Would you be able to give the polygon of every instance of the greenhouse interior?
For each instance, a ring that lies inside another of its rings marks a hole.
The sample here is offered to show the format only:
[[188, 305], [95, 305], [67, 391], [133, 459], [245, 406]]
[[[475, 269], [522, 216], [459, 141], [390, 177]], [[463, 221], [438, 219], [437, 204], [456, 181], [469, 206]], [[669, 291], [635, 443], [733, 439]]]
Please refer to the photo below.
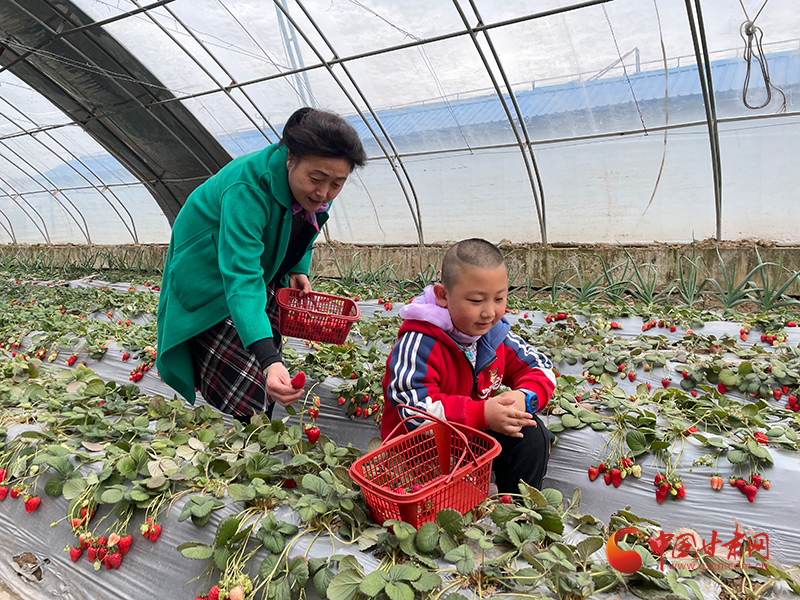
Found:
[[800, 597], [800, 241], [800, 169], [800, 10], [789, 0], [0, 0], [0, 368], [0, 600], [194, 599], [199, 600], [467, 600], [493, 598], [749, 600]]

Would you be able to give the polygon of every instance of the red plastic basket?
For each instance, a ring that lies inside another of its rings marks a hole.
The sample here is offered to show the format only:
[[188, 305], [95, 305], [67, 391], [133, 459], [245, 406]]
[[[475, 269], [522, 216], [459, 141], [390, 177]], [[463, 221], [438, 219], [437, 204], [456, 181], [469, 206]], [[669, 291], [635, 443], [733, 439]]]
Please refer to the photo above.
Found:
[[279, 288], [276, 293], [276, 298], [279, 308], [280, 335], [311, 340], [326, 343], [339, 344], [344, 343], [354, 322], [360, 320], [360, 307], [350, 299], [321, 293], [311, 292], [302, 297], [299, 296], [299, 290], [292, 288]]
[[[350, 468], [350, 476], [361, 487], [375, 523], [382, 523], [388, 519], [398, 519], [419, 528], [423, 523], [435, 520], [436, 514], [443, 509], [455, 509], [463, 515], [488, 497], [492, 461], [501, 451], [500, 443], [486, 433], [464, 425], [447, 422], [414, 407], [402, 406], [420, 413], [419, 417], [406, 417], [380, 447], [356, 460]], [[434, 422], [397, 437], [392, 437], [399, 427], [412, 418], [424, 418]], [[413, 492], [409, 491], [415, 484], [422, 487]], [[394, 491], [402, 488], [405, 493]]]

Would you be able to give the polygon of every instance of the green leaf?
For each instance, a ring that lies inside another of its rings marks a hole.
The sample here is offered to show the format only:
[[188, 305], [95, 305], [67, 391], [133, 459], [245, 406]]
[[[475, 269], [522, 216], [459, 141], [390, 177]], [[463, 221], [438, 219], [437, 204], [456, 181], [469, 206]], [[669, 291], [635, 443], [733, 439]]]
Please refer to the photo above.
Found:
[[419, 567], [417, 567], [410, 563], [402, 563], [390, 567], [388, 572], [390, 580], [401, 580], [412, 581], [416, 579], [421, 575], [422, 571]]
[[437, 547], [439, 536], [439, 528], [436, 523], [431, 522], [427, 522], [422, 524], [416, 535], [415, 540], [416, 546], [421, 552], [428, 553], [433, 552]]
[[122, 476], [130, 480], [135, 480], [138, 473], [138, 469], [134, 460], [129, 456], [125, 456], [118, 461], [116, 465], [117, 469]]
[[240, 525], [240, 519], [234, 516], [228, 516], [221, 521], [218, 527], [215, 541], [217, 546], [223, 546], [227, 545], [228, 541], [236, 535]]
[[375, 570], [366, 576], [359, 585], [359, 591], [369, 597], [376, 597], [379, 593], [383, 591], [386, 585], [389, 581], [389, 576], [385, 571], [379, 570]]
[[580, 419], [576, 416], [569, 413], [561, 415], [561, 424], [566, 428], [578, 428], [582, 423]]
[[46, 461], [49, 466], [65, 477], [70, 475], [74, 470], [73, 466], [67, 458], [62, 456], [49, 456]]
[[328, 587], [333, 577], [333, 573], [329, 568], [325, 567], [320, 569], [314, 574], [313, 581], [314, 588], [317, 594], [320, 598], [324, 598], [328, 597]]
[[255, 491], [252, 487], [241, 484], [232, 484], [228, 486], [228, 494], [233, 500], [243, 502], [254, 499], [255, 497]]
[[558, 508], [561, 504], [563, 500], [563, 494], [559, 491], [555, 489], [551, 488], [547, 488], [542, 491], [542, 495], [546, 498], [549, 505]]
[[442, 582], [441, 577], [435, 573], [428, 571], [423, 571], [418, 579], [411, 581], [411, 585], [419, 592], [429, 592], [439, 587]]
[[105, 384], [99, 378], [95, 378], [88, 382], [84, 390], [84, 394], [90, 397], [95, 397], [100, 396], [104, 394], [106, 390]]
[[178, 546], [177, 548], [185, 558], [200, 560], [206, 560], [212, 557], [213, 553], [213, 547], [197, 542], [187, 542]]
[[51, 476], [47, 481], [44, 489], [46, 494], [51, 497], [57, 497], [61, 496], [65, 482], [65, 478], [61, 476]]
[[497, 504], [493, 509], [491, 515], [492, 520], [496, 525], [501, 526], [523, 513], [508, 504]]
[[444, 555], [445, 560], [454, 563], [459, 574], [463, 575], [467, 575], [474, 570], [474, 553], [467, 545], [462, 545]]
[[[218, 547], [215, 551], [213, 556], [215, 565], [220, 571], [224, 571], [226, 569], [227, 563], [230, 558], [233, 554], [233, 550], [228, 547]], [[269, 558], [276, 556], [271, 554], [266, 557]]]
[[576, 550], [582, 561], [586, 561], [590, 556], [604, 545], [604, 540], [600, 537], [593, 536], [586, 538], [577, 544]]
[[638, 456], [648, 451], [648, 447], [646, 438], [644, 434], [637, 430], [630, 430], [626, 436], [626, 442], [632, 456]]
[[732, 450], [727, 453], [727, 457], [729, 461], [734, 464], [737, 464], [745, 462], [749, 459], [749, 455], [745, 452], [740, 450]]
[[71, 477], [64, 482], [64, 488], [62, 492], [67, 500], [73, 500], [82, 494], [86, 487], [86, 480], [82, 477]]
[[302, 487], [307, 490], [312, 492], [321, 497], [326, 498], [331, 492], [332, 487], [320, 477], [313, 474], [305, 474], [302, 479]]
[[327, 589], [327, 596], [328, 600], [353, 600], [362, 580], [362, 574], [353, 569], [348, 569], [340, 572], [331, 579]]
[[403, 582], [390, 582], [385, 586], [385, 591], [390, 600], [414, 600], [414, 591], [411, 586]]
[[309, 568], [308, 563], [304, 556], [300, 555], [290, 560], [288, 568], [290, 573], [294, 576], [297, 583], [301, 588], [304, 587], [309, 578]]
[[124, 495], [123, 491], [118, 488], [108, 488], [101, 494], [100, 498], [101, 502], [111, 504], [115, 504], [123, 499]]
[[451, 509], [445, 509], [438, 512], [436, 516], [436, 521], [438, 525], [448, 533], [455, 535], [461, 532], [464, 528], [462, 516], [459, 512]]

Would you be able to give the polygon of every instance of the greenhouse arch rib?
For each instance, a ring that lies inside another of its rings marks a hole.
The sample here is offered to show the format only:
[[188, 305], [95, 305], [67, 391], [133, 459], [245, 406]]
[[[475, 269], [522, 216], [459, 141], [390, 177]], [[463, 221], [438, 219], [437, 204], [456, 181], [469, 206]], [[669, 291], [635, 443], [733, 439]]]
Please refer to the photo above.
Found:
[[[390, 156], [369, 122], [362, 112], [353, 98], [333, 71], [333, 67], [322, 55], [305, 33], [278, 0], [274, 0], [275, 5], [279, 8], [286, 18], [300, 34], [339, 86], [375, 139], [393, 170], [408, 204], [417, 233], [420, 247], [424, 244], [424, 239], [421, 214], [417, 195], [410, 177], [391, 138], [377, 115], [344, 63], [340, 65], [361, 98], [389, 144], [394, 154]], [[334, 48], [300, 0], [296, 0], [298, 5], [334, 56], [338, 56]], [[400, 166], [410, 187], [416, 208], [416, 212], [395, 164], [395, 159]]]
[[717, 241], [722, 241], [722, 179], [718, 125], [710, 62], [701, 10], [699, 2], [695, 0], [696, 14], [693, 14], [691, 0], [685, 0], [686, 9], [698, 68], [697, 69], [703, 95], [711, 150], [712, 166], [715, 200], [715, 225]]
[[[122, 19], [168, 3], [163, 0], [137, 10], [102, 21], [94, 22], [70, 1], [54, 3], [48, 0], [0, 0], [0, 34], [6, 39], [2, 46], [7, 50], [0, 58], [0, 68], [9, 70], [45, 97], [79, 125], [148, 188], [169, 222], [173, 222], [185, 200], [193, 189], [232, 159], [219, 143], [181, 102], [163, 102], [177, 99], [146, 67], [102, 28], [102, 24]], [[47, 23], [65, 24], [55, 29]], [[20, 44], [21, 48], [7, 42], [12, 39]]]
[[[488, 31], [483, 31], [488, 46], [491, 51], [511, 100], [524, 135], [524, 143], [521, 137], [496, 78], [477, 39], [477, 35], [475, 31], [469, 24], [468, 20], [461, 7], [458, 0], [452, 0], [462, 20], [485, 67], [506, 115], [515, 137], [523, 159], [534, 199], [535, 207], [538, 219], [542, 244], [547, 245], [547, 231], [545, 213], [544, 194], [537, 164], [535, 159], [531, 142], [525, 123], [514, 93]], [[468, 0], [478, 20], [482, 23], [482, 18], [473, 0]], [[526, 154], [526, 147], [530, 156], [530, 163]]]

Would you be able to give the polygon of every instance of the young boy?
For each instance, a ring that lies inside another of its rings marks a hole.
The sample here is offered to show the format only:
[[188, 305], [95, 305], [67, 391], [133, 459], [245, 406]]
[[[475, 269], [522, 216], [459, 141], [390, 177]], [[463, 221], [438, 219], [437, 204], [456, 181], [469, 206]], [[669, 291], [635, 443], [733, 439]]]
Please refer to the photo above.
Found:
[[[457, 243], [448, 250], [443, 259], [441, 282], [431, 286], [400, 311], [404, 321], [399, 331], [399, 339], [389, 356], [383, 382], [385, 404], [380, 434], [385, 440], [401, 420], [419, 414], [396, 407], [401, 404], [414, 406], [440, 418], [490, 432], [502, 445], [501, 454], [492, 462], [499, 493], [518, 493], [519, 480], [540, 489], [546, 470], [553, 436], [535, 413], [546, 406], [555, 388], [555, 379], [550, 361], [511, 332], [505, 314], [508, 281], [503, 256], [493, 244], [481, 239], [469, 239]], [[429, 423], [422, 418], [405, 422], [408, 429]], [[494, 395], [502, 383], [514, 390]]]

